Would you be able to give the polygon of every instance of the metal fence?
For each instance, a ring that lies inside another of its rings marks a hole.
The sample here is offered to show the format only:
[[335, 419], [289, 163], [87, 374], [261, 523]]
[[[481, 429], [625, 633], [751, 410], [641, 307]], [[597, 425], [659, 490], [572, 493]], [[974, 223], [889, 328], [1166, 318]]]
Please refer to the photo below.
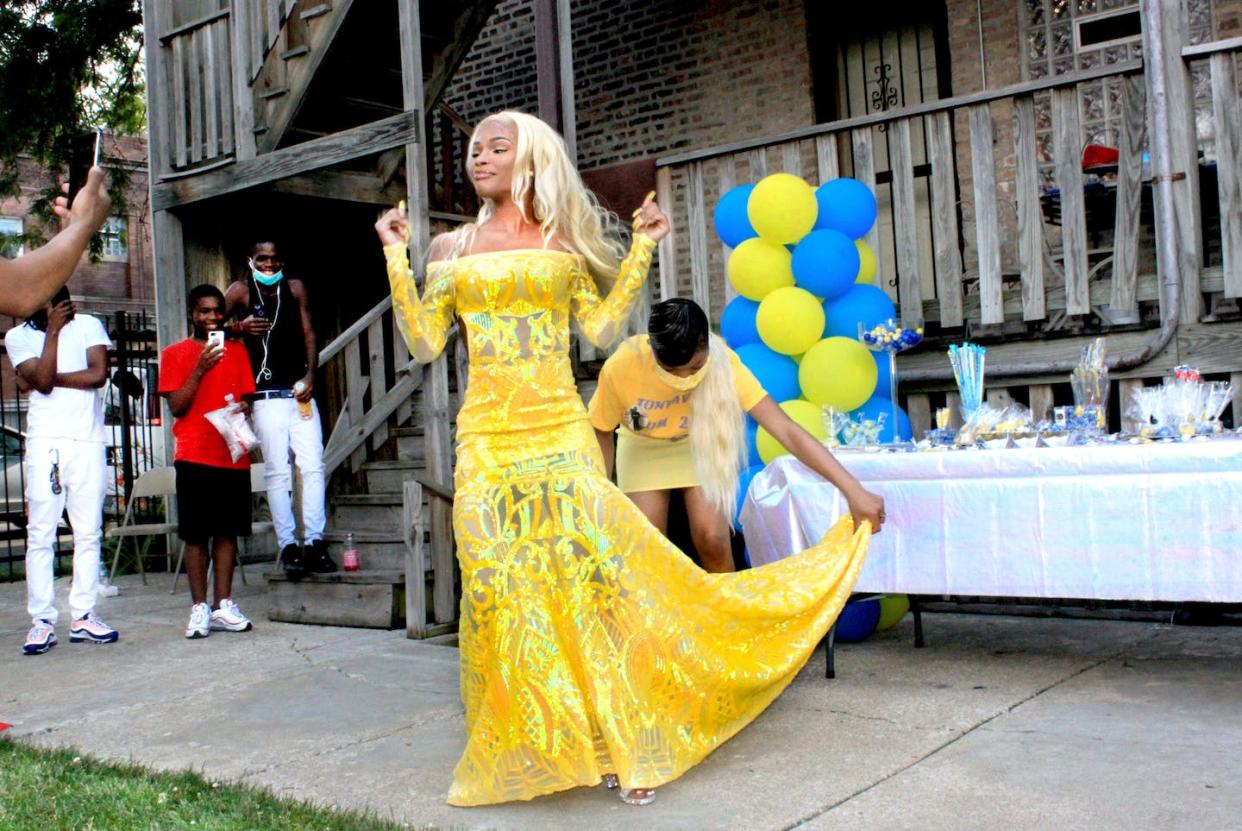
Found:
[[[109, 477], [103, 507], [105, 525], [122, 522], [133, 485], [140, 475], [164, 459], [163, 434], [158, 394], [158, 350], [153, 316], [143, 313], [118, 312], [102, 319], [114, 343], [109, 355], [109, 378], [101, 391], [108, 437], [106, 455]], [[3, 441], [0, 451], [0, 462], [4, 466], [3, 511], [0, 515], [0, 582], [24, 578], [25, 536], [24, 474], [23, 457], [27, 407], [26, 398], [17, 388], [14, 374], [7, 366], [0, 376], [0, 431]], [[71, 570], [71, 535], [67, 521], [63, 520], [57, 544], [56, 566], [58, 575]], [[144, 522], [162, 515], [163, 506], [147, 500], [147, 504], [135, 505], [135, 521]], [[152, 540], [161, 550], [147, 552], [148, 557], [163, 552], [164, 540]], [[105, 540], [105, 557], [109, 554], [109, 543]]]

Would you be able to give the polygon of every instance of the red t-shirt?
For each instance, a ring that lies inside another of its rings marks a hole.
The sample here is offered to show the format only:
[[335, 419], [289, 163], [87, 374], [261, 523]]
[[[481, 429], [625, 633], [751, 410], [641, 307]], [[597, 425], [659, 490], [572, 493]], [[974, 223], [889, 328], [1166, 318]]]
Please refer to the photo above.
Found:
[[[250, 458], [246, 454], [234, 462], [222, 436], [205, 417], [206, 413], [226, 405], [225, 396], [231, 393], [235, 401], [241, 401], [245, 394], [256, 391], [248, 355], [243, 345], [233, 341], [226, 341], [224, 358], [203, 376], [188, 411], [184, 416], [174, 419], [175, 460], [233, 469], [249, 469]], [[162, 396], [183, 387], [205, 346], [188, 338], [161, 351], [158, 391]]]

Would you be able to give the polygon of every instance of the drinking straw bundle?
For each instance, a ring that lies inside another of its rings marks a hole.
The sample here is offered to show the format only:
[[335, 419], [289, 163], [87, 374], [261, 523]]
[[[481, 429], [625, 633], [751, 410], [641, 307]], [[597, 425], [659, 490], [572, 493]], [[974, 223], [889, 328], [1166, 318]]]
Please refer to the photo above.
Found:
[[1109, 373], [1105, 365], [1106, 350], [1104, 338], [1098, 338], [1083, 349], [1082, 357], [1071, 373], [1071, 383], [1076, 405], [1103, 405], [1107, 400], [1109, 384]]
[[963, 415], [967, 415], [977, 409], [981, 404], [984, 390], [985, 348], [971, 343], [965, 343], [960, 346], [953, 345], [949, 346], [949, 356], [960, 395]]

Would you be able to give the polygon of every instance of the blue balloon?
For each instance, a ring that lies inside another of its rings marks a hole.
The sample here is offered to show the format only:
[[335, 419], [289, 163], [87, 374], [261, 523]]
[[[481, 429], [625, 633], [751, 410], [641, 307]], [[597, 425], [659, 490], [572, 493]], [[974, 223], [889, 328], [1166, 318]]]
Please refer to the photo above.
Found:
[[796, 285], [821, 298], [832, 298], [844, 293], [854, 285], [860, 266], [858, 249], [850, 238], [835, 229], [812, 230], [799, 242], [793, 254], [792, 265]]
[[[879, 435], [879, 442], [884, 443], [893, 443], [893, 414], [892, 403], [886, 395], [882, 396], [877, 392], [860, 407], [850, 413], [851, 418], [857, 421], [861, 418], [875, 420], [881, 413], [886, 414], [886, 421]], [[897, 411], [897, 421], [899, 425], [898, 435], [901, 441], [911, 440], [913, 435], [910, 421], [906, 413], [898, 406]]]
[[729, 248], [736, 248], [742, 241], [759, 236], [752, 227], [747, 214], [747, 205], [749, 197], [755, 186], [751, 184], [734, 187], [723, 195], [717, 203], [714, 213], [714, 226], [719, 237]]
[[875, 196], [867, 186], [855, 179], [849, 178], [838, 178], [821, 185], [816, 192], [818, 212], [814, 229], [835, 229], [853, 240], [863, 237], [871, 228], [877, 217], [877, 205]]
[[735, 350], [744, 345], [762, 342], [757, 329], [756, 319], [759, 303], [739, 295], [729, 302], [723, 310], [720, 322], [720, 331], [727, 344]]
[[777, 353], [761, 343], [745, 345], [735, 350], [742, 363], [749, 368], [765, 391], [776, 401], [784, 401], [800, 397], [801, 391], [798, 379], [798, 365], [791, 357]]
[[757, 439], [758, 423], [748, 414], [745, 418], [745, 438], [747, 449], [747, 460], [746, 464], [751, 467], [758, 466], [762, 467], [764, 464], [759, 454], [757, 447]]
[[879, 621], [881, 611], [879, 598], [867, 600], [848, 602], [837, 619], [835, 626], [835, 638], [836, 642], [854, 643], [863, 641], [873, 633]]
[[744, 503], [748, 489], [755, 475], [764, 469], [764, 465], [760, 463], [751, 466], [742, 471], [739, 477], [739, 482], [737, 498], [734, 517], [732, 522], [734, 529], [740, 532], [742, 530], [740, 522], [740, 513]]
[[883, 290], [872, 285], [856, 284], [838, 297], [824, 301], [825, 319], [824, 338], [838, 336], [858, 340], [858, 326], [860, 322], [868, 329], [895, 317], [895, 306]]

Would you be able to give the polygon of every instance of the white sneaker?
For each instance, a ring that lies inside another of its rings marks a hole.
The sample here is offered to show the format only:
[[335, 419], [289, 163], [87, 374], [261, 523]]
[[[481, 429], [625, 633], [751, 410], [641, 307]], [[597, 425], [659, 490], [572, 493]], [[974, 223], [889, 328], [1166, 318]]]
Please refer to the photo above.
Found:
[[252, 622], [243, 614], [234, 601], [228, 598], [220, 600], [219, 608], [210, 613], [210, 626], [212, 630], [239, 632], [252, 630]]
[[211, 611], [209, 606], [204, 602], [193, 605], [189, 622], [186, 629], [185, 638], [190, 639], [207, 638], [210, 634]]

